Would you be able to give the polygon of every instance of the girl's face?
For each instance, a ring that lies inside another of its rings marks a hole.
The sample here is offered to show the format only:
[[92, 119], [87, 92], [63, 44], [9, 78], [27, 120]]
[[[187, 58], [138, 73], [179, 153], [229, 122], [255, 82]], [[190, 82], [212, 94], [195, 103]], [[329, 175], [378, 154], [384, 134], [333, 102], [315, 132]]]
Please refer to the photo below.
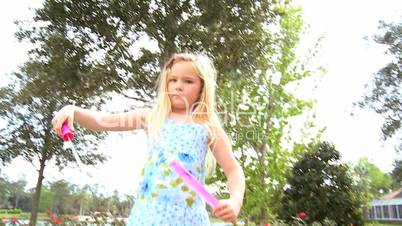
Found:
[[175, 63], [171, 68], [168, 74], [167, 83], [167, 89], [169, 97], [171, 103], [172, 111], [178, 113], [189, 113], [192, 108], [193, 104], [198, 100], [202, 89], [202, 83], [201, 79], [192, 62], [184, 61], [180, 61]]

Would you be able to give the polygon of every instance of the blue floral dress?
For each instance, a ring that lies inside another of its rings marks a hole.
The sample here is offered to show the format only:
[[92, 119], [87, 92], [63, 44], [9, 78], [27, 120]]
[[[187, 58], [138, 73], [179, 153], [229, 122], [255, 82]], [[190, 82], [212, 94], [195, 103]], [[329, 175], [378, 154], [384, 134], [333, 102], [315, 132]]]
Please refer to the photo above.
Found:
[[136, 199], [128, 220], [128, 226], [173, 226], [177, 225], [184, 226], [201, 226], [210, 225], [209, 218], [205, 206], [204, 200], [185, 184], [181, 178], [170, 168], [170, 160], [178, 160], [184, 166], [200, 181], [203, 183], [205, 179], [205, 159], [208, 142], [208, 131], [205, 125], [197, 123], [183, 123], [170, 119], [166, 119], [162, 126], [159, 139], [157, 140], [149, 138], [148, 145], [148, 150], [149, 158], [144, 167], [142, 174], [143, 179], [140, 184]]

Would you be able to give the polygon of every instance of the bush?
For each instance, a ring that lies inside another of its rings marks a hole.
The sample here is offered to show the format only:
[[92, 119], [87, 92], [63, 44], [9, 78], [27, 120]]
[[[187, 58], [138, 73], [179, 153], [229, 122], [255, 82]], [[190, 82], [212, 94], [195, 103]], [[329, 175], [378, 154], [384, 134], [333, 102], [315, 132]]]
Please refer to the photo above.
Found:
[[11, 210], [7, 210], [6, 213], [9, 214], [21, 214], [22, 213], [21, 209], [9, 209]]
[[363, 215], [362, 211], [363, 199], [360, 194], [358, 188], [354, 185], [351, 177], [348, 173], [348, 166], [340, 163], [340, 155], [333, 145], [323, 142], [313, 147], [299, 160], [295, 164], [292, 169], [292, 174], [287, 177], [289, 186], [285, 191], [283, 196], [279, 213], [280, 218], [284, 219], [288, 222], [292, 221], [296, 215], [309, 224], [315, 222], [323, 224], [325, 220], [333, 221], [338, 225], [363, 225]]
[[0, 214], [21, 214], [22, 212], [22, 210], [20, 209], [0, 209]]

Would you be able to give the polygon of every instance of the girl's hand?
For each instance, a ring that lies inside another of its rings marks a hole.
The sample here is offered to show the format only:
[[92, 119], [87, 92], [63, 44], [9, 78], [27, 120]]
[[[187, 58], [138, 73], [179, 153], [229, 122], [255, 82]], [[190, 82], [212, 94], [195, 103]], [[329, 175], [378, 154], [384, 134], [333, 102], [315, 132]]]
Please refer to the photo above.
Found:
[[69, 127], [73, 132], [74, 130], [73, 126], [74, 118], [74, 112], [76, 107], [73, 105], [67, 105], [54, 114], [55, 115], [51, 121], [53, 128], [60, 137], [62, 137], [61, 132], [61, 127], [64, 122], [67, 121]]
[[227, 199], [223, 200], [219, 200], [219, 201], [217, 205], [213, 210], [213, 214], [217, 217], [225, 222], [232, 222], [230, 223], [236, 224], [238, 215], [240, 211], [241, 205], [237, 200], [233, 199]]

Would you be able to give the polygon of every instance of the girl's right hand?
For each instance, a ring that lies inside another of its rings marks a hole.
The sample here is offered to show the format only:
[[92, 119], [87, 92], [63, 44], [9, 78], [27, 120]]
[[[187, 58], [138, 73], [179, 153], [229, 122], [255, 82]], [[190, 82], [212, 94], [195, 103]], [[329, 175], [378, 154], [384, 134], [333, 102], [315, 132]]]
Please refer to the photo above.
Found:
[[216, 206], [213, 210], [213, 214], [217, 217], [225, 222], [230, 222], [235, 225], [236, 225], [237, 219], [238, 216], [240, 211], [241, 205], [237, 200], [233, 199], [222, 199], [224, 200], [219, 200], [218, 204]]
[[63, 123], [67, 121], [69, 127], [73, 132], [74, 130], [73, 126], [74, 118], [74, 114], [76, 107], [77, 106], [71, 105], [67, 105], [65, 106], [57, 112], [55, 114], [51, 122], [54, 130], [55, 130], [58, 135], [58, 136], [62, 137], [61, 131], [61, 127]]

